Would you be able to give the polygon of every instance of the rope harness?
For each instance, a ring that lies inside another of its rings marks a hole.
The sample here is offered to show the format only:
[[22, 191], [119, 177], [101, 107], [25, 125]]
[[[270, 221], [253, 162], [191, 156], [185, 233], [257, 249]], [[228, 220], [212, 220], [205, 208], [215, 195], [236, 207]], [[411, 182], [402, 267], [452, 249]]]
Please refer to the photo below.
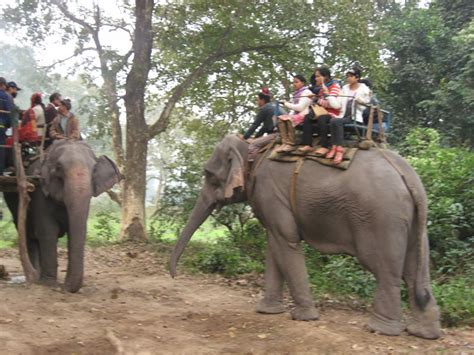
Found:
[[294, 168], [290, 183], [290, 204], [294, 218], [297, 220], [297, 216], [296, 197], [296, 193], [297, 179], [300, 171], [304, 163], [305, 159], [304, 157], [300, 157], [297, 161]]

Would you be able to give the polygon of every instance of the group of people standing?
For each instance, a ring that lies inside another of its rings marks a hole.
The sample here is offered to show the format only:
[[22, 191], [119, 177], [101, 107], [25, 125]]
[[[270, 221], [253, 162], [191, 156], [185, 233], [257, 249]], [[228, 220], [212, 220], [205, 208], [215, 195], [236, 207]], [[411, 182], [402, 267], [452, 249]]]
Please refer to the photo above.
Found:
[[38, 146], [42, 149], [46, 149], [54, 140], [61, 139], [80, 140], [79, 121], [71, 111], [72, 105], [70, 99], [62, 97], [60, 93], [55, 92], [49, 96], [49, 102], [47, 106], [43, 105], [42, 93], [35, 93], [31, 96], [29, 109], [21, 110], [15, 103], [15, 98], [22, 89], [13, 81], [8, 82], [4, 77], [0, 77], [0, 176], [3, 175], [6, 162], [6, 149], [12, 145], [13, 135], [7, 136], [7, 132], [10, 127], [18, 127], [18, 137], [20, 142]]
[[[263, 125], [256, 135], [254, 140], [249, 148], [249, 161], [259, 148], [275, 138], [275, 131], [278, 130], [283, 144], [276, 151], [281, 152], [290, 152], [296, 149], [295, 136], [295, 129], [303, 130], [302, 145], [296, 150], [303, 154], [313, 152], [317, 155], [333, 160], [336, 165], [342, 162], [345, 150], [343, 146], [344, 124], [354, 121], [364, 123], [363, 114], [364, 110], [371, 100], [371, 91], [368, 85], [361, 80], [361, 71], [357, 68], [352, 68], [346, 72], [346, 84], [341, 88], [339, 82], [332, 77], [328, 67], [318, 67], [311, 77], [309, 87], [306, 79], [301, 75], [294, 75], [293, 80], [293, 86], [294, 92], [292, 101], [282, 101], [283, 106], [292, 112], [288, 114], [272, 102], [272, 96], [267, 88], [263, 89], [258, 95], [259, 112], [254, 122], [244, 135], [243, 139], [248, 139], [260, 125]], [[319, 133], [320, 139], [320, 146], [315, 152], [312, 146], [314, 123]], [[262, 137], [266, 132], [268, 136]]]

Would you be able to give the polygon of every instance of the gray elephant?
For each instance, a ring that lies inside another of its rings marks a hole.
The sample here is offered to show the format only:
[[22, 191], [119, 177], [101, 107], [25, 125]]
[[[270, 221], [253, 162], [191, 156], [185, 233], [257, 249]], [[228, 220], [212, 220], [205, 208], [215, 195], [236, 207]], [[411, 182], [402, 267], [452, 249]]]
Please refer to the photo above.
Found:
[[434, 339], [440, 337], [439, 311], [430, 286], [429, 265], [429, 250], [426, 227], [427, 217], [427, 204], [425, 192], [420, 179], [406, 161], [394, 152], [374, 149], [358, 152], [349, 170], [345, 171], [307, 161], [301, 167], [294, 186], [291, 182], [295, 177], [295, 164], [257, 158], [249, 172], [246, 166], [248, 144], [235, 136], [227, 136], [215, 149], [213, 154], [204, 167], [205, 181], [195, 206], [176, 244], [171, 257], [170, 268], [171, 277], [176, 275], [176, 264], [194, 232], [204, 222], [214, 209], [229, 204], [248, 201], [257, 217], [266, 229], [268, 241], [265, 278], [265, 295], [256, 307], [258, 312], [271, 314], [285, 312], [282, 300], [283, 284], [285, 280], [296, 305], [291, 317], [296, 320], [309, 320], [318, 319], [310, 289], [304, 257], [299, 241], [303, 240], [321, 252], [331, 254], [342, 253], [355, 256], [363, 266], [373, 273], [377, 282], [372, 315], [368, 323], [369, 329], [388, 335], [399, 335], [405, 328], [402, 321], [400, 286], [402, 279], [407, 285], [412, 316], [406, 328], [408, 332], [419, 337]]
[[[40, 187], [30, 194], [31, 201], [29, 205], [26, 224], [27, 232], [27, 245], [29, 257], [34, 268], [39, 271], [40, 283], [51, 285], [57, 285], [57, 239], [68, 234], [68, 263], [65, 284], [65, 289], [70, 292], [76, 292], [82, 287], [84, 270], [84, 251], [90, 202], [92, 196], [97, 196], [109, 189], [121, 179], [121, 175], [113, 162], [105, 156], [96, 158], [90, 146], [80, 141], [75, 142], [66, 140], [57, 141], [48, 148], [45, 160], [42, 164], [37, 161], [27, 168], [27, 175], [41, 175]], [[14, 193], [4, 193], [5, 199], [16, 224], [17, 218], [18, 194]]]

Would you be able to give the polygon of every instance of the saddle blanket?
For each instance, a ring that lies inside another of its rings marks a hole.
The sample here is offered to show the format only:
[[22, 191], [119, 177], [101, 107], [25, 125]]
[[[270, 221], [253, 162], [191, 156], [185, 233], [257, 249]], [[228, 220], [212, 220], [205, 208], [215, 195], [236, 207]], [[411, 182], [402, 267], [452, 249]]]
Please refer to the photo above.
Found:
[[[316, 155], [312, 152], [304, 154], [300, 153], [295, 150], [291, 152], [279, 153], [275, 152], [275, 148], [279, 146], [279, 145], [273, 147], [271, 152], [268, 158], [275, 161], [286, 162], [295, 162], [302, 158], [312, 160], [324, 165], [340, 169], [347, 170], [355, 156], [359, 148], [355, 147], [345, 148], [346, 149], [343, 160], [340, 164], [336, 165], [334, 164], [332, 159], [327, 159], [323, 157]], [[318, 145], [314, 150], [315, 152], [319, 147]]]

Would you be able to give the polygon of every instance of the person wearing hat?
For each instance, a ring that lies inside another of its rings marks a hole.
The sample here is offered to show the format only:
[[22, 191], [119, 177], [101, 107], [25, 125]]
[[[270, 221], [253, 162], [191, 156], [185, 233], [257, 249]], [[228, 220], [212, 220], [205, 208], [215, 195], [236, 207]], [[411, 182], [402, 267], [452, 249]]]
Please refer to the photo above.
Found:
[[19, 91], [23, 90], [13, 81], [11, 81], [7, 83], [7, 91], [13, 98], [17, 98], [16, 97]]
[[72, 112], [70, 112], [72, 106], [70, 99], [65, 99], [61, 100], [58, 109], [58, 115], [56, 116], [51, 124], [50, 131], [50, 138], [53, 140], [63, 139], [74, 140], [80, 140], [79, 122]]
[[6, 131], [11, 125], [11, 114], [13, 103], [11, 96], [6, 92], [7, 88], [7, 82], [5, 78], [0, 77], [0, 176], [3, 175], [4, 170], [5, 166], [5, 148], [4, 146], [6, 142]]
[[21, 88], [17, 86], [16, 82], [12, 81], [11, 81], [7, 83], [7, 87], [6, 92], [11, 96], [12, 100], [12, 104], [13, 104], [10, 116], [11, 118], [11, 126], [14, 127], [18, 127], [19, 123], [20, 120], [23, 114], [23, 110], [22, 110], [16, 105], [15, 100], [18, 94], [18, 90], [19, 91], [23, 90]]

